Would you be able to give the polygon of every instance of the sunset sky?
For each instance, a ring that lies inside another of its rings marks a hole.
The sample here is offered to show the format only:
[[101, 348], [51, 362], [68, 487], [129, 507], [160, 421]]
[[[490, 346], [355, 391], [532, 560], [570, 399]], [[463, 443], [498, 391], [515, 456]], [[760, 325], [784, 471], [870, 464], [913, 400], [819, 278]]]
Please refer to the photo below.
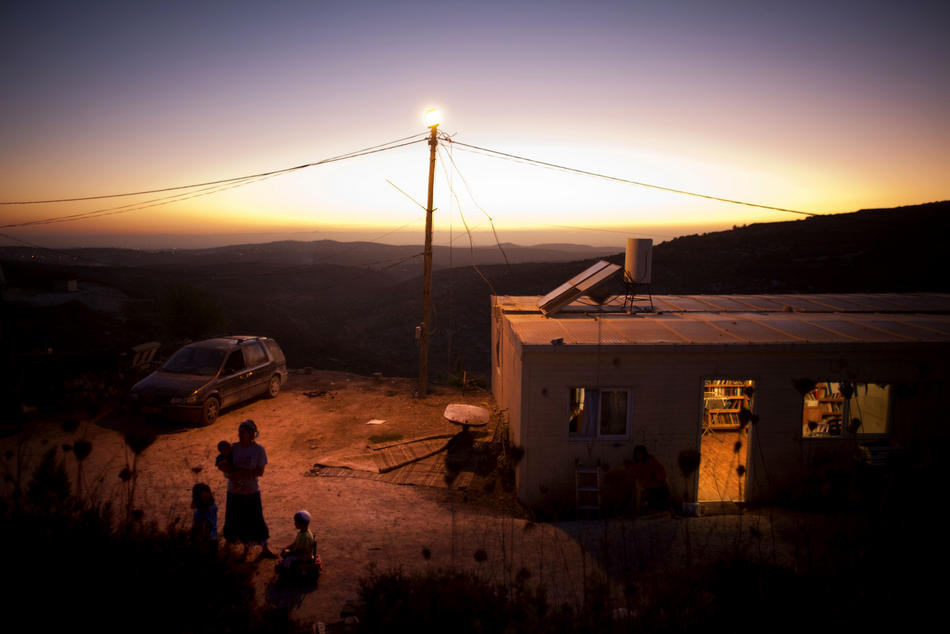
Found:
[[[461, 142], [641, 182], [814, 213], [829, 213], [950, 199], [950, 2], [798, 2], [794, 1], [438, 2], [38, 2], [0, 4], [0, 201], [25, 201], [119, 193], [231, 178], [312, 162], [426, 131], [422, 111], [434, 105], [443, 110], [442, 130]], [[388, 182], [425, 204], [428, 148], [419, 144], [312, 168], [206, 196], [70, 222], [22, 226], [12, 225], [155, 200], [159, 195], [65, 203], [0, 206], [0, 244], [151, 246], [184, 246], [278, 239], [368, 239], [421, 244], [425, 212]], [[489, 245], [487, 215], [494, 219], [500, 240], [528, 244], [553, 241], [622, 246], [624, 235], [663, 238], [760, 221], [794, 220], [802, 216], [705, 200], [507, 161], [453, 147], [456, 172], [440, 156], [436, 184], [436, 243], [460, 238], [464, 219], [475, 232], [476, 244]]]

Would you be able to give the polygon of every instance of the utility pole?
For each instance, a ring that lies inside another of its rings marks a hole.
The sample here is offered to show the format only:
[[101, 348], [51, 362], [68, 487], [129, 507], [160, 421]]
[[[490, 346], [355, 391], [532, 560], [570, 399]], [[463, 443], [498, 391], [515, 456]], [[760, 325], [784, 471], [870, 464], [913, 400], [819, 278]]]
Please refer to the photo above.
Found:
[[428, 357], [429, 339], [429, 323], [431, 311], [432, 261], [432, 226], [434, 179], [436, 160], [438, 122], [438, 111], [434, 109], [425, 112], [430, 131], [429, 143], [430, 153], [425, 235], [422, 319], [419, 329], [419, 338], [420, 356], [418, 386], [417, 392], [420, 398], [427, 394]]

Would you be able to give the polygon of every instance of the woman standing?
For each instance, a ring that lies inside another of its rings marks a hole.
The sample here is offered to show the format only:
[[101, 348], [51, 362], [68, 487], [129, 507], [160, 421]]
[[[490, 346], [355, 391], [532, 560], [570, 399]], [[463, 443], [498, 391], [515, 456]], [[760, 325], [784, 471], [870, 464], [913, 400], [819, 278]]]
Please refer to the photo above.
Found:
[[246, 560], [250, 544], [260, 544], [263, 548], [258, 558], [276, 558], [276, 554], [271, 551], [267, 544], [269, 533], [263, 515], [261, 497], [258, 479], [263, 475], [267, 459], [265, 448], [255, 441], [259, 433], [257, 427], [253, 421], [249, 419], [240, 423], [238, 430], [239, 442], [233, 444], [230, 465], [223, 462], [218, 466], [227, 476], [228, 484], [225, 519], [223, 534], [228, 542], [241, 541], [244, 546], [243, 556]]

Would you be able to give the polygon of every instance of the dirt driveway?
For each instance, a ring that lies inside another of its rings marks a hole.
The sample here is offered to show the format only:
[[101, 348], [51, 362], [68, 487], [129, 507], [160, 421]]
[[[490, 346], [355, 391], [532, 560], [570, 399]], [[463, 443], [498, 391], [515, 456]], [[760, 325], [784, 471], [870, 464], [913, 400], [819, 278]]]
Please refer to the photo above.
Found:
[[[500, 489], [485, 494], [480, 480], [478, 492], [445, 487], [403, 486], [363, 478], [314, 476], [313, 465], [323, 458], [365, 454], [372, 440], [392, 441], [455, 433], [459, 430], [441, 417], [447, 403], [458, 402], [494, 408], [489, 392], [436, 387], [424, 400], [411, 397], [415, 382], [411, 379], [369, 378], [343, 373], [294, 371], [276, 399], [262, 399], [225, 411], [211, 427], [160, 426], [155, 442], [139, 456], [136, 507], [144, 510], [144, 518], [164, 526], [176, 520], [190, 526], [190, 489], [196, 481], [209, 483], [219, 506], [219, 527], [223, 525], [227, 481], [213, 466], [219, 440], [237, 441], [238, 422], [251, 417], [257, 424], [270, 461], [261, 482], [264, 511], [275, 549], [294, 541], [295, 531], [291, 517], [299, 508], [309, 509], [325, 570], [317, 589], [291, 593], [273, 586], [273, 562], [265, 561], [243, 564], [255, 569], [260, 599], [295, 608], [296, 617], [309, 621], [335, 621], [344, 602], [356, 594], [359, 578], [373, 564], [383, 569], [395, 566], [412, 567], [475, 563], [471, 554], [480, 547], [500, 558], [502, 553], [489, 542], [512, 540], [492, 533], [505, 528], [509, 533], [525, 522], [510, 515], [519, 512], [511, 494]], [[101, 500], [114, 499], [121, 504], [122, 485], [118, 474], [133, 460], [118, 430], [119, 416], [107, 415], [92, 422], [82, 422], [77, 432], [65, 432], [57, 422], [31, 422], [22, 435], [0, 439], [2, 451], [24, 449], [25, 463], [35, 464], [44, 450], [86, 438], [94, 446], [83, 466], [84, 494]], [[77, 465], [72, 453], [64, 453], [68, 472], [74, 477]], [[491, 559], [480, 565], [487, 570], [498, 563]], [[424, 548], [431, 554], [428, 560], [422, 556]]]
[[[219, 526], [223, 525], [226, 479], [213, 467], [218, 440], [237, 441], [237, 424], [248, 417], [256, 421], [270, 461], [261, 482], [264, 511], [275, 549], [292, 542], [295, 533], [291, 517], [300, 508], [309, 509], [325, 570], [318, 587], [289, 591], [274, 586], [272, 561], [242, 563], [254, 570], [261, 601], [292, 608], [296, 618], [309, 622], [337, 620], [344, 602], [355, 595], [367, 567], [417, 569], [429, 566], [456, 566], [474, 569], [489, 579], [510, 580], [520, 571], [545, 584], [553, 601], [577, 598], [585, 576], [601, 561], [610, 560], [616, 576], [683, 560], [683, 521], [661, 518], [623, 522], [534, 523], [519, 509], [512, 496], [482, 477], [473, 479], [466, 490], [441, 486], [402, 486], [372, 479], [313, 476], [313, 466], [321, 457], [364, 454], [372, 436], [405, 439], [457, 432], [441, 415], [447, 403], [456, 402], [495, 407], [489, 392], [436, 387], [426, 399], [412, 399], [413, 379], [370, 378], [335, 372], [293, 373], [277, 398], [258, 400], [223, 413], [212, 426], [164, 428], [138, 461], [139, 479], [135, 506], [144, 510], [145, 518], [163, 526], [176, 519], [190, 526], [189, 491], [197, 480], [210, 483], [219, 505]], [[22, 435], [0, 439], [4, 452], [22, 446], [35, 461], [43, 450], [85, 437], [94, 447], [84, 466], [84, 494], [106, 500], [122, 491], [118, 473], [131, 461], [114, 417], [106, 416], [67, 434], [58, 423], [31, 422]], [[735, 517], [692, 519], [692, 546], [711, 556], [719, 543], [734, 545], [734, 537], [722, 542], [720, 535], [735, 535]], [[764, 525], [772, 518], [756, 518], [757, 534], [769, 534]], [[67, 469], [75, 475], [76, 463], [72, 453], [65, 453]]]

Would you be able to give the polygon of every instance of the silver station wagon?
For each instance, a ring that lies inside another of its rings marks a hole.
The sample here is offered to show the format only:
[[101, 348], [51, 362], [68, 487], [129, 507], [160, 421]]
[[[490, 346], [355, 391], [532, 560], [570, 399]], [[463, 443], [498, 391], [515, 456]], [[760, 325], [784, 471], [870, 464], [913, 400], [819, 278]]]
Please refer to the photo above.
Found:
[[187, 419], [205, 425], [213, 424], [222, 408], [244, 402], [258, 396], [276, 397], [288, 374], [285, 357], [275, 340], [266, 337], [248, 336], [231, 336], [210, 339], [188, 344], [180, 349], [159, 369], [133, 386], [130, 397], [134, 411], [146, 415], [162, 415], [172, 418]]

